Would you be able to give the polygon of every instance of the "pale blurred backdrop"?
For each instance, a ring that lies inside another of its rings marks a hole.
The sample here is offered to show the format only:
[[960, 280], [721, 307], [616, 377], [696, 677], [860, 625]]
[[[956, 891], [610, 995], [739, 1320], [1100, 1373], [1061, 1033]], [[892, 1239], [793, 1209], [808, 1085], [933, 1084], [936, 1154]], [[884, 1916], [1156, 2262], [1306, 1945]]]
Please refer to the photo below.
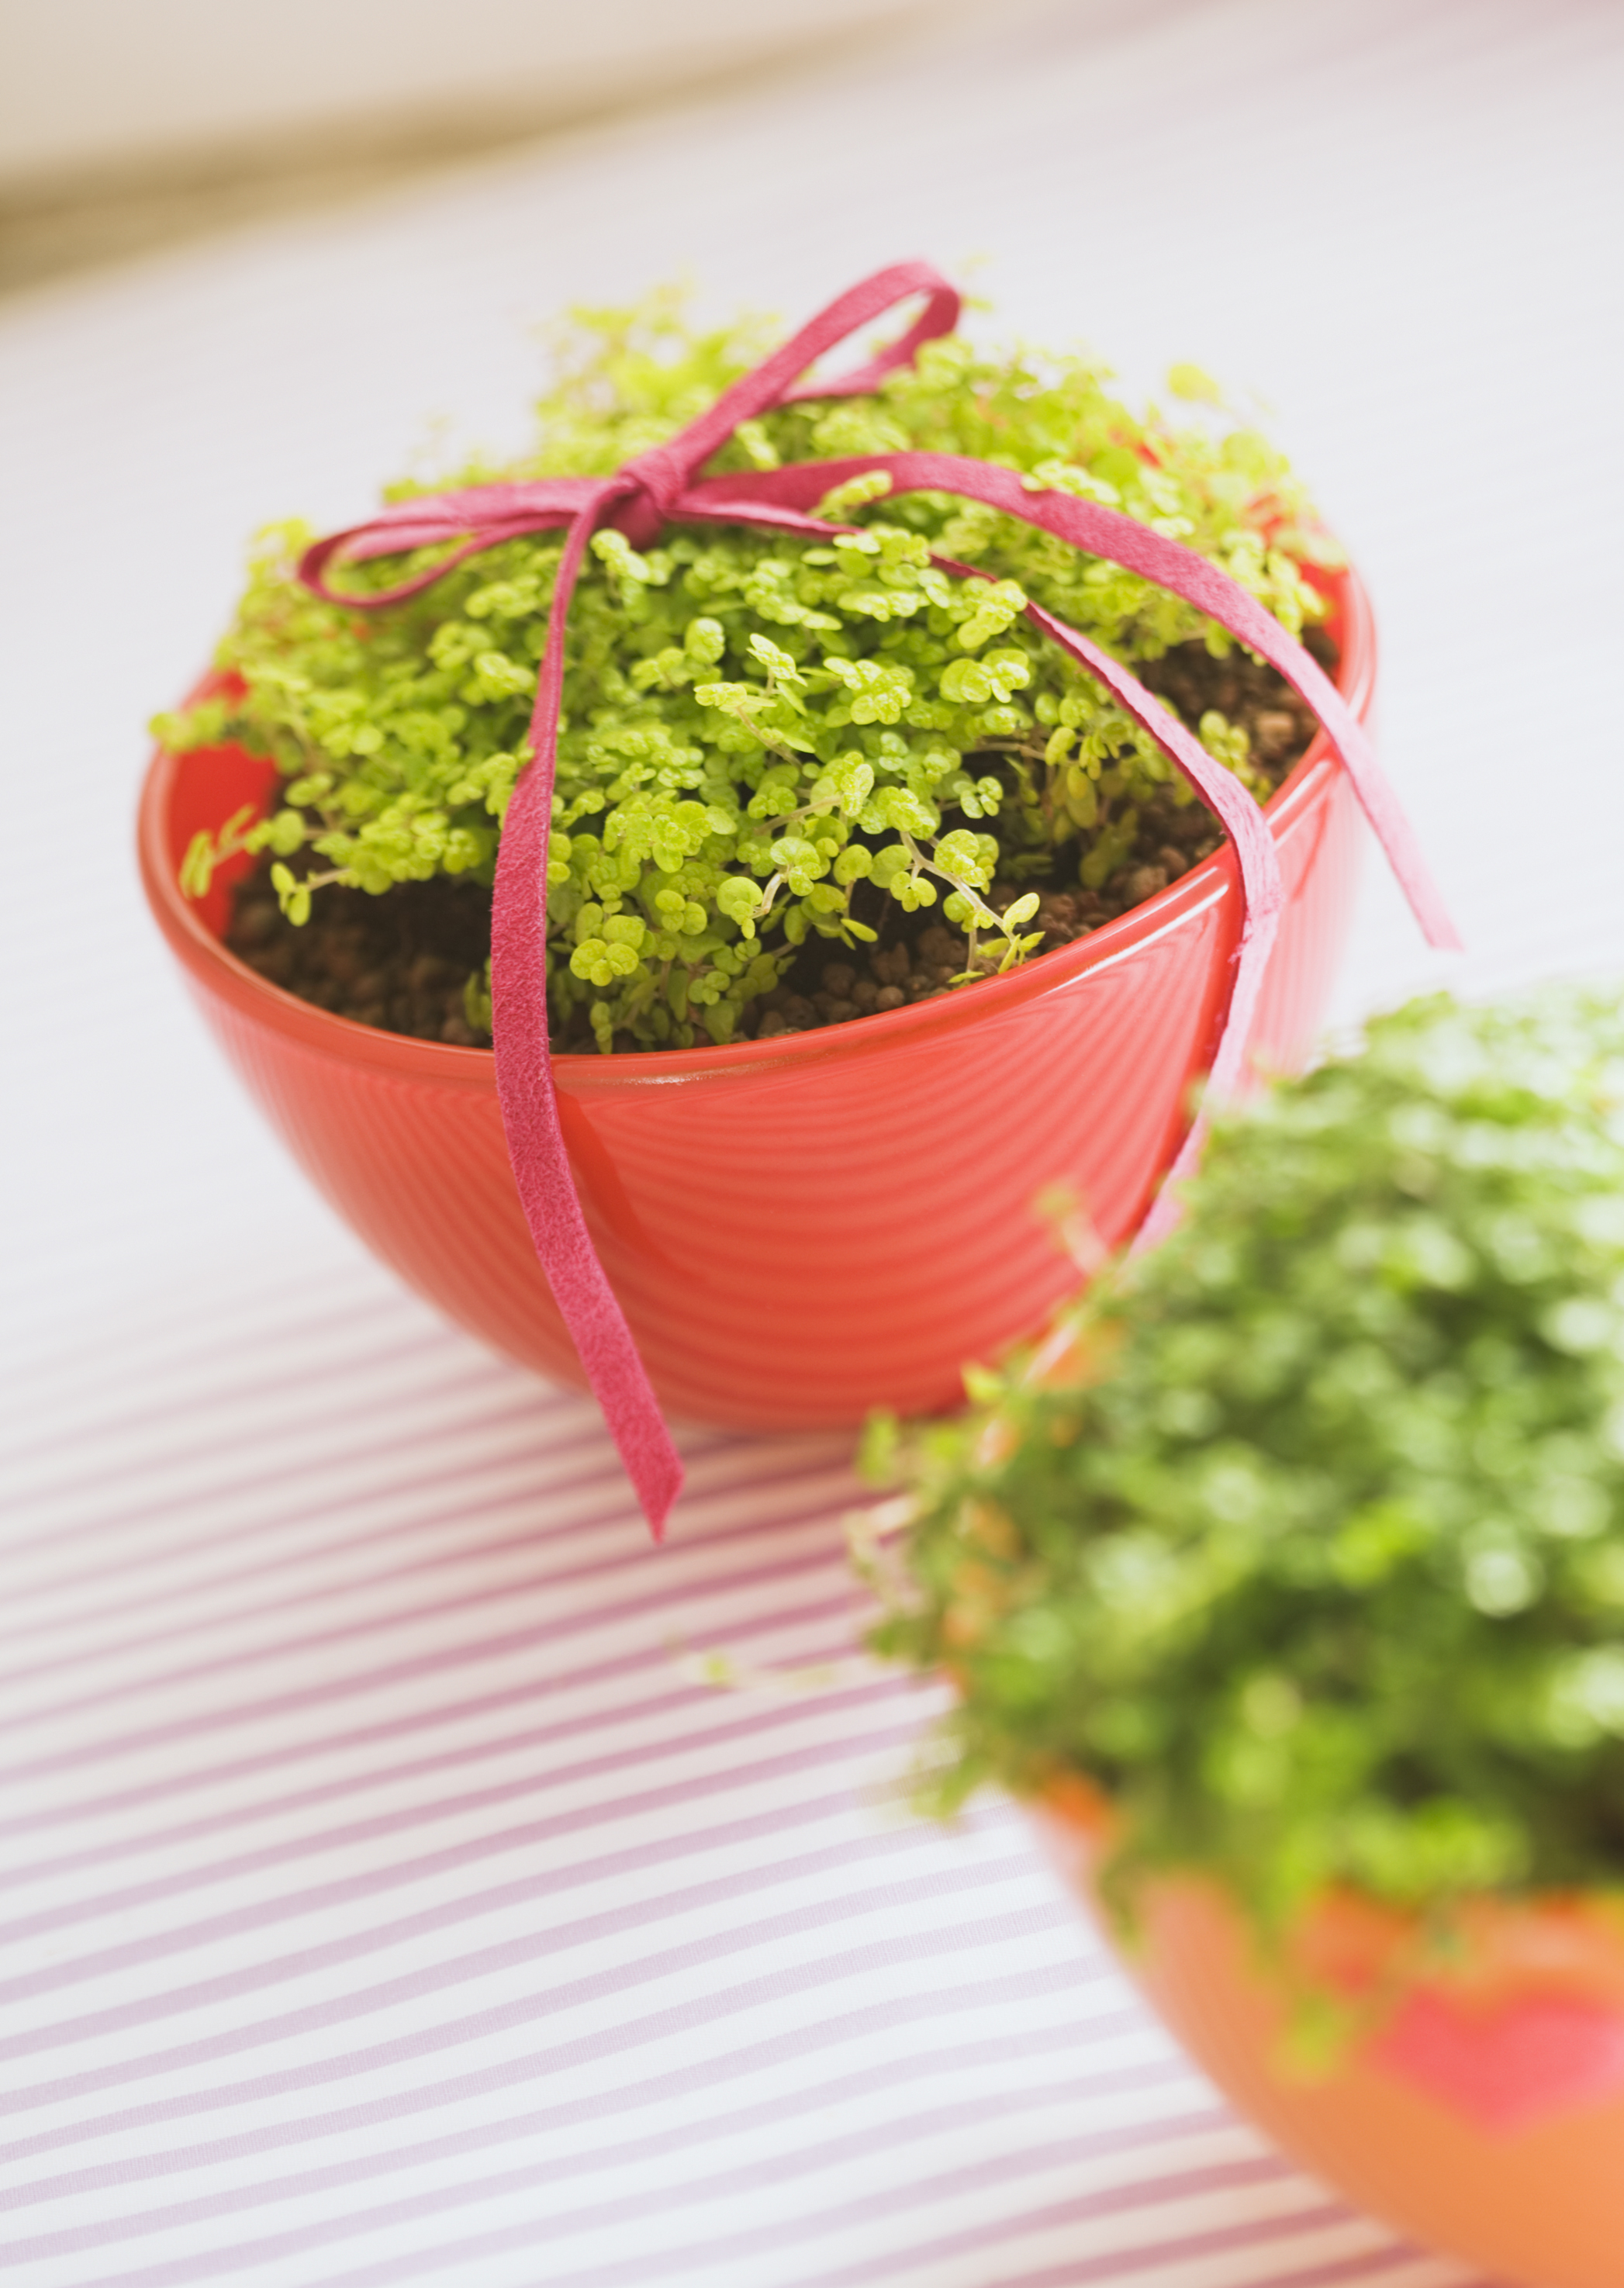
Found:
[[747, 89], [824, 61], [881, 48], [889, 33], [955, 12], [955, 0], [278, 0], [273, 8], [219, 0], [7, 0], [0, 10], [0, 289], [119, 256], [226, 222], [330, 203], [416, 170], [703, 90]]
[[13, 9], [0, 114], [6, 173], [154, 158], [162, 155], [403, 117], [556, 117], [763, 61], [905, 13], [923, 0], [591, 0], [590, 5], [538, 0], [281, 0], [273, 9], [221, 0], [50, 0]]

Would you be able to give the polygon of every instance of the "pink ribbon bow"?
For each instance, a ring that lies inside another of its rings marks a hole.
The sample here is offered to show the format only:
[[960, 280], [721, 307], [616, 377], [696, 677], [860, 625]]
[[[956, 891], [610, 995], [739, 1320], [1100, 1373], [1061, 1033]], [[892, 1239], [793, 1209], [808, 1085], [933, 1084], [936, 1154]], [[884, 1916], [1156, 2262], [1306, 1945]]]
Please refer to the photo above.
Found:
[[[703, 479], [697, 473], [742, 422], [799, 399], [867, 393], [958, 321], [961, 296], [927, 264], [908, 261], [878, 272], [836, 299], [669, 442], [637, 456], [609, 478], [566, 477], [478, 487], [404, 501], [311, 547], [298, 569], [311, 591], [347, 608], [378, 609], [421, 592], [468, 557], [524, 534], [566, 528], [529, 735], [531, 759], [517, 782], [503, 825], [495, 886], [492, 967], [496, 1075], [511, 1164], [537, 1254], [656, 1539], [682, 1485], [683, 1469], [628, 1326], [586, 1229], [562, 1136], [550, 1061], [544, 956], [547, 866], [568, 608], [589, 540], [606, 524], [646, 548], [668, 522], [721, 522], [762, 526], [825, 538], [850, 529], [810, 513], [830, 491], [856, 476], [883, 471], [894, 494], [929, 489], [986, 503], [1184, 597], [1277, 668], [1324, 725], [1429, 941], [1450, 949], [1460, 943], [1401, 810], [1353, 714], [1315, 662], [1257, 601], [1205, 559], [1124, 514], [1062, 493], [1030, 490], [1019, 473], [966, 457], [917, 452], [875, 454]], [[1130, 673], [1084, 636], [1030, 602], [1026, 616], [1089, 670], [1161, 744], [1227, 830], [1237, 851], [1244, 918], [1224, 1029], [1208, 1076], [1208, 1099], [1220, 1099], [1240, 1080], [1248, 1034], [1284, 898], [1274, 843], [1254, 798]], [[906, 299], [923, 293], [926, 306], [905, 333], [870, 361], [835, 381], [800, 382], [818, 358]], [[334, 559], [358, 560], [461, 540], [462, 545], [410, 580], [364, 597], [332, 589], [324, 576]], [[1197, 1118], [1169, 1173], [1175, 1179], [1192, 1165], [1204, 1131]], [[938, 567], [963, 577], [994, 576], [942, 556]]]

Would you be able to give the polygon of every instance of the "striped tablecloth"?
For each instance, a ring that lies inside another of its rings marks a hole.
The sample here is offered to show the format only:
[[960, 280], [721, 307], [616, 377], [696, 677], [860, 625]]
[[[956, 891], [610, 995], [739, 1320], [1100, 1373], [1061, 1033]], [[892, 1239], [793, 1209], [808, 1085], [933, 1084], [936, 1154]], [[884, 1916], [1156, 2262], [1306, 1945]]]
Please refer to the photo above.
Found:
[[[1459, 2271], [1405, 2252], [1283, 2163], [1232, 2116], [1147, 2016], [1037, 1857], [1020, 1818], [990, 1805], [954, 1832], [912, 1819], [897, 1798], [929, 1702], [851, 1658], [859, 1613], [839, 1529], [851, 1489], [841, 1442], [690, 1438], [691, 1490], [669, 1548], [653, 1554], [591, 1410], [495, 1362], [359, 1266], [119, 1327], [29, 1375], [15, 1479], [30, 1498], [6, 1534], [4, 1660], [4, 2276], [10, 2288], [170, 2288], [212, 2282], [771, 2288], [798, 2283], [964, 2288], [1133, 2281], [1166, 2288], [1443, 2288]], [[86, 1378], [119, 1383], [91, 1444], [78, 1437]], [[748, 1680], [722, 1690], [698, 1673], [718, 1653]]]
[[[492, 1360], [392, 1286], [308, 1195], [211, 1056], [139, 907], [128, 839], [145, 713], [183, 690], [229, 608], [244, 533], [274, 513], [345, 522], [444, 409], [464, 438], [511, 439], [537, 363], [526, 325], [572, 297], [627, 295], [689, 263], [716, 304], [754, 298], [799, 314], [883, 258], [976, 253], [1012, 331], [1099, 341], [1140, 381], [1189, 356], [1264, 392], [1374, 590], [1384, 636], [1383, 748], [1474, 948], [1456, 975], [1477, 990], [1558, 968], [1624, 968], [1616, 650], [1624, 473], [1615, 441], [1624, 21], [1612, 0], [1010, 4], [864, 73], [602, 130], [327, 218], [268, 227], [0, 307], [0, 585], [5, 1317], [0, 1339], [0, 2270], [9, 2288], [340, 2288], [419, 2281], [463, 2288], [1465, 2288], [1461, 2272], [1345, 2211], [1238, 2124], [1141, 2011], [1005, 1807], [989, 1801], [953, 1831], [916, 1822], [898, 1799], [929, 1697], [852, 1663], [862, 1617], [843, 1559], [845, 1445], [690, 1438], [691, 1489], [663, 1553], [648, 1549], [592, 1412]], [[1443, 974], [1374, 882], [1338, 1008], [1343, 1019]], [[772, 1678], [828, 1666], [816, 1691]], [[716, 1652], [746, 1681], [703, 1681]]]

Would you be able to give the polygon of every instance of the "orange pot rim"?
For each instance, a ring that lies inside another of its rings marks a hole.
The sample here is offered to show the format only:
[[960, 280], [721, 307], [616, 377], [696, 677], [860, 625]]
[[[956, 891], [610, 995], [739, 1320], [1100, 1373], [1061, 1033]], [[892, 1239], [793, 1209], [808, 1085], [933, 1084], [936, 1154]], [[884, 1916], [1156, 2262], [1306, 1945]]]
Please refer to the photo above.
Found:
[[[1284, 1945], [1278, 1966], [1293, 1980], [1347, 1999], [1383, 1990], [1389, 2001], [1416, 1985], [1446, 1990], [1467, 2009], [1488, 2013], [1525, 1993], [1560, 1991], [1602, 1998], [1624, 2012], [1624, 1883], [1615, 1886], [1567, 1886], [1519, 1892], [1471, 1892], [1440, 1899], [1442, 1922], [1427, 1908], [1401, 1909], [1346, 1885], [1331, 1886], [1309, 1903]], [[1121, 1832], [1121, 1815], [1105, 1791], [1081, 1772], [1058, 1772], [1026, 1799], [1027, 1809], [1067, 1829], [1090, 1872]], [[1160, 1882], [1208, 1887], [1246, 1921], [1245, 1907], [1214, 1869], [1194, 1863], [1160, 1871]], [[1436, 1943], [1440, 1929], [1461, 1949], [1454, 1959]]]

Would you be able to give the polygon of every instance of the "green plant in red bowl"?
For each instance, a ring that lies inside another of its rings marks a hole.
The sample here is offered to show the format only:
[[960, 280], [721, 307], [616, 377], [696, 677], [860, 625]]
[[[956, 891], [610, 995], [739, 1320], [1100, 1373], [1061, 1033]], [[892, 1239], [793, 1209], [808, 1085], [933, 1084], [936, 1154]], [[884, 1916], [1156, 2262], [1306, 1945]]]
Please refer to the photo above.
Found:
[[[688, 331], [669, 304], [590, 317], [520, 464], [463, 469], [449, 489], [403, 485], [371, 522], [320, 544], [292, 527], [266, 536], [212, 684], [169, 718], [143, 807], [142, 862], [153, 907], [226, 1048], [320, 1184], [380, 1251], [453, 1315], [544, 1372], [586, 1378], [669, 1498], [643, 1372], [677, 1413], [763, 1427], [853, 1422], [870, 1406], [951, 1403], [961, 1362], [1026, 1332], [1068, 1277], [1030, 1209], [1046, 1185], [1083, 1188], [1110, 1237], [1130, 1231], [1188, 1130], [1190, 1084], [1206, 1068], [1299, 1057], [1320, 1008], [1349, 911], [1359, 795], [1403, 862], [1402, 832], [1359, 728], [1374, 685], [1370, 612], [1278, 453], [1220, 409], [1134, 416], [1085, 360], [987, 354], [950, 330], [959, 298], [921, 264], [871, 279], [757, 365], [754, 330]], [[868, 317], [923, 292], [923, 315], [855, 375], [804, 381], [806, 365]]]
[[970, 1419], [903, 1442], [907, 1538], [880, 1572], [891, 1601], [877, 1641], [892, 1656], [952, 1673], [960, 1695], [931, 1786], [939, 1803], [993, 1778], [1023, 1796], [1149, 1993], [1218, 2081], [1302, 2159], [1406, 2231], [1534, 2288], [1614, 2288], [1624, 2248], [1624, 1023], [1613, 998], [1564, 991], [1503, 1010], [1426, 1001], [1371, 1026], [1367, 1045], [1218, 1122], [1176, 1229], [1095, 1286], [1025, 1366], [985, 1380]]

